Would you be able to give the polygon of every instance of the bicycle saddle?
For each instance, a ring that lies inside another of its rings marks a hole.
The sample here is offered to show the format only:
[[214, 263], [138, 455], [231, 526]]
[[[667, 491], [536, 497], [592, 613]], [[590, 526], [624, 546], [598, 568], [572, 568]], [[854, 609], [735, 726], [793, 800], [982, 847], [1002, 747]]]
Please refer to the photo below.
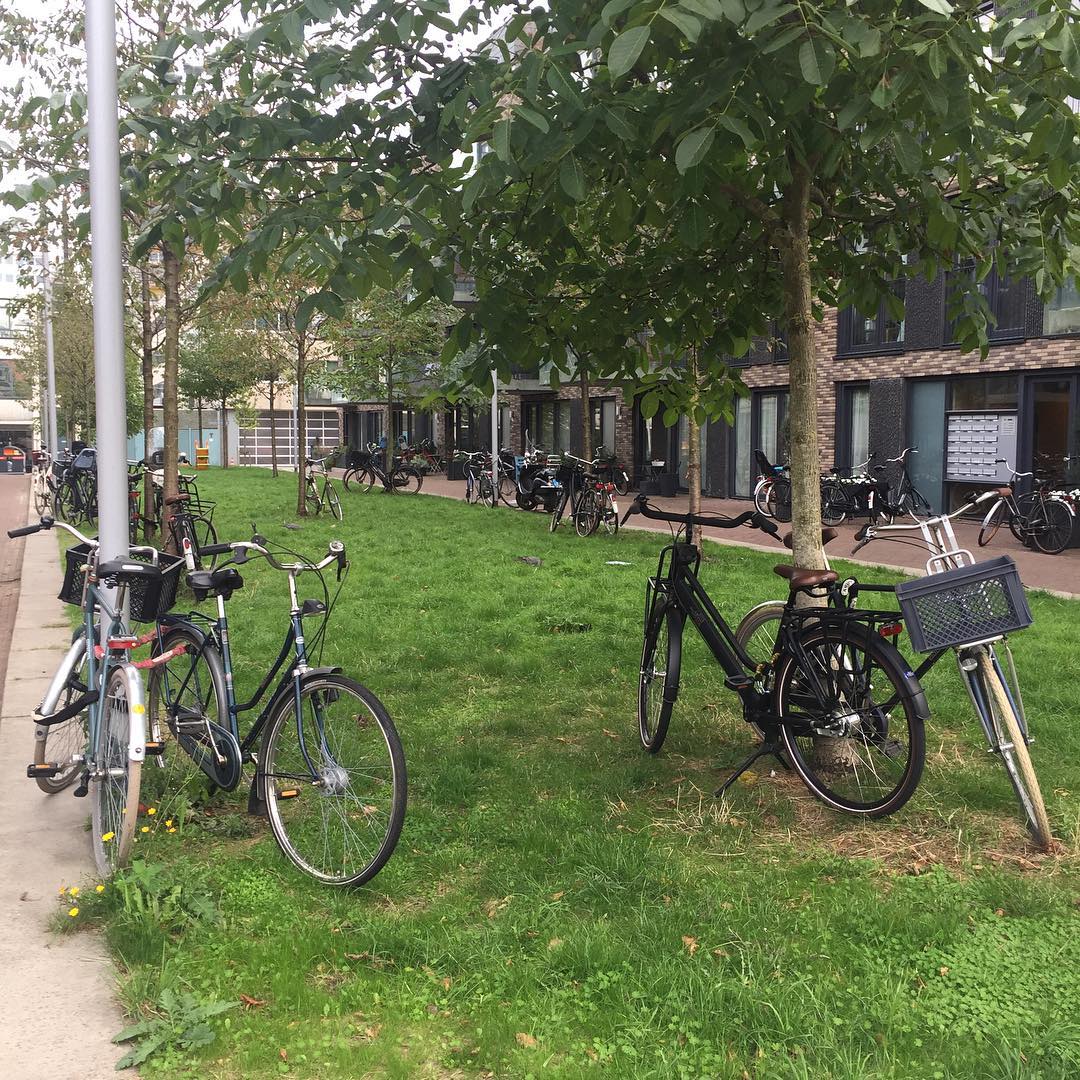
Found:
[[243, 586], [243, 579], [234, 566], [227, 566], [212, 571], [200, 570], [189, 572], [186, 579], [187, 583], [200, 601], [210, 595], [220, 595], [227, 600], [237, 590]]
[[[821, 541], [823, 546], [827, 544], [839, 535], [835, 529], [827, 527], [821, 529]], [[782, 542], [788, 549], [792, 549], [793, 535], [789, 530], [783, 537]]]
[[774, 573], [789, 580], [792, 589], [800, 589], [811, 588], [832, 583], [839, 579], [836, 571], [820, 569], [805, 569], [793, 567], [789, 564], [774, 565]]
[[191, 500], [191, 496], [189, 493], [180, 493], [165, 499], [165, 505], [170, 506], [177, 505]]
[[1010, 497], [1013, 493], [1011, 488], [1007, 486], [1002, 486], [997, 489], [998, 495], [1004, 498], [1006, 497]]

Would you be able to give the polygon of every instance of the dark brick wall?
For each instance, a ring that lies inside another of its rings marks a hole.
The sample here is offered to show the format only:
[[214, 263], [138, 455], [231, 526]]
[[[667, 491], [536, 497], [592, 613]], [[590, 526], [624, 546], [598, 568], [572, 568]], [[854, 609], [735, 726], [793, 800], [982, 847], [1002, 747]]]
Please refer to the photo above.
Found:
[[888, 458], [895, 457], [903, 447], [904, 399], [904, 382], [901, 377], [872, 379], [869, 385], [869, 449], [881, 464]]

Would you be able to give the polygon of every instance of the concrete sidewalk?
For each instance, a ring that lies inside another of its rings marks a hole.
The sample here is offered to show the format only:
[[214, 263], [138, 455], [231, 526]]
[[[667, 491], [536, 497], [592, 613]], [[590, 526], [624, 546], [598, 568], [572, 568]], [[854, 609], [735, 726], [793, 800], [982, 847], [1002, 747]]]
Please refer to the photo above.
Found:
[[[102, 1080], [116, 1076], [115, 1063], [125, 1050], [110, 1042], [125, 1022], [116, 1000], [113, 971], [100, 938], [89, 933], [60, 936], [48, 931], [50, 919], [63, 909], [57, 900], [60, 885], [93, 885], [94, 868], [86, 822], [90, 813], [89, 800], [75, 800], [70, 791], [47, 797], [24, 773], [32, 758], [34, 726], [30, 718], [70, 641], [70, 623], [65, 605], [56, 599], [62, 580], [53, 533], [16, 540], [1, 539], [6, 562], [24, 544], [19, 595], [0, 706], [0, 964], [5, 986], [3, 1001], [4, 1038], [0, 1040], [0, 1077], [16, 1080]], [[16, 494], [7, 477], [1, 492], [5, 502]], [[5, 514], [4, 530], [23, 523]], [[20, 506], [25, 521], [25, 491]]]

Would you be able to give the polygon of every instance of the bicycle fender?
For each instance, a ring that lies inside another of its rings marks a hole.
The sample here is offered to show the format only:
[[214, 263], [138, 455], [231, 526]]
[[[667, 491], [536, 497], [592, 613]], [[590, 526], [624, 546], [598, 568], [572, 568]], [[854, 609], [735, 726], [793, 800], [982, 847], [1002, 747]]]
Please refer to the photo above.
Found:
[[[163, 636], [167, 636], [169, 631], [176, 628], [182, 628], [196, 638], [200, 646], [208, 639], [209, 635], [206, 630], [194, 622], [190, 621], [186, 615], [176, 614], [166, 614], [159, 619], [158, 623], [163, 629]], [[156, 655], [159, 648], [159, 643], [155, 640], [151, 651]]]
[[129, 717], [128, 757], [130, 761], [142, 762], [145, 757], [147, 708], [146, 710], [144, 683], [140, 672], [132, 663], [125, 663], [120, 668], [125, 677]]
[[302, 678], [302, 681], [306, 681], [311, 678], [324, 675], [337, 675], [343, 673], [343, 669], [339, 666], [322, 666], [309, 668]]
[[69, 677], [79, 664], [85, 652], [85, 636], [76, 632], [76, 636], [62, 662], [58, 668], [41, 702], [35, 711], [38, 716], [44, 718], [56, 712], [60, 696], [67, 683]]
[[907, 661], [902, 659], [900, 667], [902, 677], [907, 687], [911, 692], [913, 705], [918, 718], [924, 722], [929, 720], [931, 715], [924, 691], [918, 678], [908, 666]]

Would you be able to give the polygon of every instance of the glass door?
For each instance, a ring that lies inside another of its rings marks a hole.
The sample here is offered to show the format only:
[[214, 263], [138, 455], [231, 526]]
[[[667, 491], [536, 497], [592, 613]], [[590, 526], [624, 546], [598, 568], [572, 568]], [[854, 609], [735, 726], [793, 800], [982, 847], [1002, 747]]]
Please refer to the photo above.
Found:
[[1030, 385], [1032, 447], [1031, 466], [1037, 475], [1046, 475], [1056, 480], [1073, 479], [1080, 474], [1078, 456], [1077, 381], [1075, 374], [1061, 377], [1032, 379]]

